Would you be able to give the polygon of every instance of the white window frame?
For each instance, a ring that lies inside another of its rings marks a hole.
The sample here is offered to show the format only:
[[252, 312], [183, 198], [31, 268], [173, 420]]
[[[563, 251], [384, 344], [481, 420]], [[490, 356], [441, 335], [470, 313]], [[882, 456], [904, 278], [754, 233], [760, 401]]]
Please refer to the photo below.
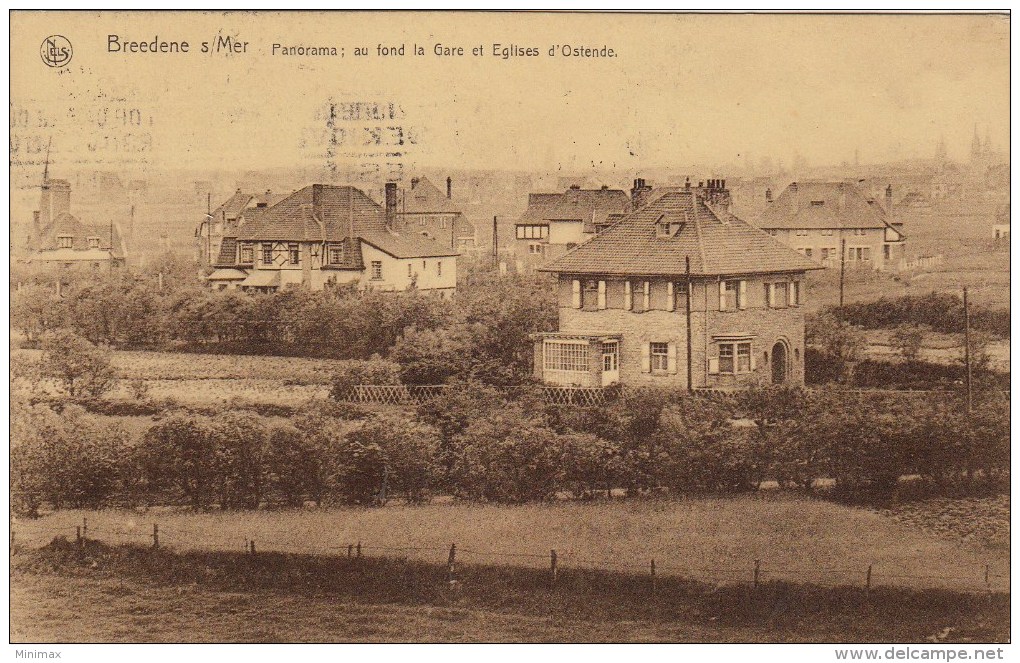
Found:
[[655, 373], [664, 373], [669, 372], [669, 364], [670, 342], [653, 341], [649, 343], [650, 367], [650, 372]]
[[370, 262], [371, 274], [371, 280], [383, 280], [382, 271], [382, 261], [375, 260]]
[[100, 237], [87, 237], [87, 245], [89, 249], [96, 249], [100, 248]]
[[[729, 375], [738, 375], [751, 373], [756, 370], [756, 362], [751, 340], [727, 340], [716, 342], [716, 357], [710, 358], [710, 374]], [[724, 370], [723, 358], [731, 361], [730, 370]], [[743, 366], [742, 358], [746, 358], [746, 362]], [[724, 355], [724, 350], [728, 350], [729, 354]]]
[[342, 244], [333, 244], [328, 246], [327, 253], [328, 263], [334, 265], [342, 263], [344, 259], [344, 248]]
[[240, 264], [254, 264], [255, 261], [254, 256], [254, 246], [250, 244], [241, 244], [239, 250], [239, 260]]
[[73, 248], [73, 236], [69, 235], [57, 235], [57, 244], [58, 248], [66, 248], [68, 249]]
[[265, 266], [269, 266], [273, 265], [274, 257], [273, 243], [261, 243], [261, 264]]
[[300, 265], [300, 244], [296, 243], [288, 243], [288, 263], [291, 265]]
[[[589, 342], [582, 340], [543, 339], [543, 377], [548, 381], [564, 383], [572, 381], [577, 382], [587, 381], [574, 379], [589, 375], [591, 371]], [[558, 381], [550, 378], [560, 378]]]

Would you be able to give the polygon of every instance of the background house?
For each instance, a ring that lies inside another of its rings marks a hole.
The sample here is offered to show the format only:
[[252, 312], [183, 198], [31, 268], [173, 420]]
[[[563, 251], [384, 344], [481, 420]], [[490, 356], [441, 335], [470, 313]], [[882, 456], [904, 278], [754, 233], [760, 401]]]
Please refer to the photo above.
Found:
[[213, 287], [265, 291], [291, 286], [320, 290], [326, 287], [355, 282], [361, 287], [383, 290], [403, 290], [415, 288], [452, 296], [456, 288], [456, 251], [419, 234], [400, 234], [393, 229], [396, 217], [396, 183], [387, 183], [385, 210], [357, 188], [316, 184], [302, 188], [274, 205], [247, 209], [240, 216], [236, 236], [224, 238], [215, 264], [216, 270], [206, 278]]
[[804, 333], [805, 271], [821, 267], [728, 212], [723, 188], [694, 188], [666, 193], [567, 254], [540, 269], [558, 276], [559, 331], [535, 335], [535, 377], [549, 384], [597, 387], [618, 382], [635, 385], [728, 389], [760, 384], [804, 384]]
[[30, 253], [26, 261], [33, 265], [54, 266], [63, 269], [98, 269], [124, 266], [127, 252], [117, 223], [87, 224], [70, 213], [71, 186], [68, 181], [60, 179], [50, 179], [45, 174], [40, 195], [39, 209], [33, 212], [33, 221], [29, 239]]
[[235, 237], [240, 222], [247, 210], [266, 207], [285, 198], [286, 194], [274, 194], [268, 190], [263, 194], [253, 194], [237, 189], [234, 194], [215, 209], [205, 215], [196, 228], [195, 233], [197, 254], [200, 262], [206, 265], [212, 264], [219, 255], [224, 237]]
[[474, 249], [477, 245], [475, 226], [467, 220], [461, 210], [452, 200], [452, 178], [447, 177], [445, 194], [426, 177], [415, 177], [410, 180], [410, 189], [404, 192], [396, 213], [397, 219], [396, 229], [406, 235], [418, 233], [454, 249], [467, 250]]
[[904, 257], [905, 238], [901, 224], [892, 219], [892, 186], [886, 188], [884, 205], [865, 195], [855, 184], [843, 182], [807, 181], [791, 183], [778, 198], [772, 201], [771, 192], [766, 193], [767, 206], [755, 225], [824, 267], [839, 267], [841, 241], [846, 240], [846, 266], [895, 271]]
[[562, 193], [529, 193], [528, 208], [515, 224], [514, 250], [518, 271], [528, 271], [545, 262], [558, 258], [574, 247], [594, 237], [599, 228], [608, 226], [618, 215], [631, 211], [630, 199], [624, 191], [603, 186], [599, 189], [581, 189], [579, 185], [574, 185]]

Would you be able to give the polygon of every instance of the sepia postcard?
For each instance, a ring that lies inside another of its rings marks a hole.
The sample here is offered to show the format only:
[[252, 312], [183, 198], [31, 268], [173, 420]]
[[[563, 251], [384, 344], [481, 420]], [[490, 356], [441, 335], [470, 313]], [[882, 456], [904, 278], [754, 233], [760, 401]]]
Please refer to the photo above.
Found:
[[[772, 644], [754, 654], [796, 660], [1005, 659], [1010, 651], [1010, 11], [979, 12], [111, 11], [13, 11], [9, 12], [10, 656], [25, 658], [138, 656], [126, 648], [72, 649], [73, 644], [412, 643], [649, 643], [693, 645], [646, 654], [709, 661], [727, 644]], [[294, 654], [332, 659], [353, 653], [300, 647]], [[163, 655], [222, 656], [195, 648], [161, 650]]]

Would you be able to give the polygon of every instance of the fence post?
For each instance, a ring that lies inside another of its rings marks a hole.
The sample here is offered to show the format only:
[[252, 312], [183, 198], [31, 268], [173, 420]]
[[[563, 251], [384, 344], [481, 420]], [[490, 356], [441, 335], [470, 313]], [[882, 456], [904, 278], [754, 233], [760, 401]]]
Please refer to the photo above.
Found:
[[760, 567], [761, 559], [755, 559], [754, 561], [753, 584], [754, 588], [758, 588], [760, 579]]
[[83, 516], [82, 535], [82, 539], [87, 538], [87, 517]]
[[557, 553], [555, 549], [552, 549], [550, 558], [551, 564], [551, 584], [555, 586], [557, 579]]
[[361, 559], [362, 555], [362, 545], [360, 541], [359, 541], [356, 546], [356, 557]]
[[872, 565], [869, 565], [867, 569], [866, 580], [866, 590], [870, 593], [872, 582]]
[[353, 557], [353, 553], [354, 545], [353, 544], [349, 544], [347, 548], [347, 555], [348, 559]]
[[77, 526], [76, 529], [76, 541], [79, 545], [79, 546], [83, 545], [83, 540], [82, 535], [81, 526]]
[[656, 588], [656, 565], [653, 557], [650, 564], [651, 584], [651, 590], [654, 595]]
[[152, 535], [153, 541], [153, 548], [158, 550], [159, 546], [159, 535], [158, 524], [154, 522], [153, 527], [153, 531]]
[[249, 550], [252, 557], [256, 556], [256, 547], [255, 540], [253, 539], [249, 541]]
[[451, 583], [455, 581], [455, 573], [456, 551], [456, 544], [452, 542], [450, 549], [448, 560], [448, 581]]

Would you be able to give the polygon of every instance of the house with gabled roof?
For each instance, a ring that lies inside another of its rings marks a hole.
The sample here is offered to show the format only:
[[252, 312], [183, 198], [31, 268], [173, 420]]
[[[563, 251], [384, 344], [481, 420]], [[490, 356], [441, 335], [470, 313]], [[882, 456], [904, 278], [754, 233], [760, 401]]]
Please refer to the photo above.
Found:
[[206, 265], [212, 264], [220, 252], [221, 245], [225, 237], [236, 237], [238, 222], [246, 211], [258, 208], [264, 208], [285, 198], [286, 194], [275, 194], [268, 190], [263, 194], [247, 193], [238, 188], [235, 193], [215, 209], [206, 214], [196, 227], [195, 232], [196, 248], [199, 261]]
[[[792, 183], [773, 201], [770, 191], [766, 193], [767, 206], [755, 225], [824, 267], [840, 267], [842, 261], [846, 267], [895, 271], [905, 256], [905, 237], [902, 223], [895, 220], [892, 213], [892, 188], [887, 186], [884, 205], [863, 193], [853, 182], [806, 181]], [[841, 250], [845, 240], [846, 255], [841, 260]]]
[[631, 210], [631, 202], [626, 192], [604, 186], [599, 189], [583, 189], [575, 184], [562, 193], [530, 193], [526, 212], [516, 221], [514, 250], [519, 271], [525, 271], [561, 256], [571, 249], [595, 236], [599, 229], [607, 226], [621, 215]]
[[534, 335], [534, 375], [549, 385], [597, 387], [613, 384], [698, 389], [732, 389], [769, 384], [804, 384], [804, 306], [806, 299], [805, 273], [820, 266], [729, 212], [729, 193], [717, 179], [706, 186], [668, 192], [625, 216], [583, 244], [538, 269], [556, 275], [559, 331]]
[[404, 234], [420, 234], [455, 249], [470, 250], [477, 246], [476, 229], [452, 200], [452, 178], [447, 177], [445, 194], [426, 177], [413, 177], [410, 181], [410, 189], [404, 191], [396, 212], [397, 220], [397, 230]]
[[124, 266], [127, 253], [123, 238], [117, 223], [93, 224], [84, 222], [70, 212], [71, 185], [67, 180], [51, 179], [45, 174], [41, 188], [39, 209], [33, 213], [33, 222], [29, 240], [29, 248], [31, 252], [26, 261], [31, 264], [64, 269], [83, 269], [94, 270]]
[[269, 292], [286, 287], [302, 287], [314, 290], [355, 282], [359, 287], [388, 291], [414, 289], [433, 291], [448, 297], [454, 294], [456, 287], [456, 250], [418, 234], [405, 234], [396, 232], [396, 183], [387, 183], [385, 209], [357, 188], [315, 184], [300, 189], [275, 204], [245, 209], [239, 214], [235, 235], [224, 238], [208, 281], [215, 288]]

